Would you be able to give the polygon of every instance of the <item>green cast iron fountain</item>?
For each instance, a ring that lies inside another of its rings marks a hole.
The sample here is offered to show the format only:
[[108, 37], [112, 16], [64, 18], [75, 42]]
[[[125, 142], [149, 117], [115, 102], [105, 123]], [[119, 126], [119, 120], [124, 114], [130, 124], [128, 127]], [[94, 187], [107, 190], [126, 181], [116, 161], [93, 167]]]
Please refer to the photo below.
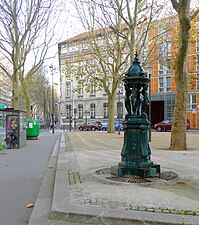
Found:
[[111, 174], [117, 176], [136, 175], [144, 178], [147, 177], [157, 177], [160, 173], [160, 165], [154, 164], [151, 160], [151, 151], [148, 140], [148, 131], [150, 124], [148, 120], [147, 114], [147, 110], [149, 102], [148, 92], [148, 88], [150, 80], [144, 72], [140, 64], [137, 53], [136, 52], [133, 64], [128, 70], [124, 77], [125, 95], [125, 105], [127, 112], [123, 125], [124, 131], [124, 140], [123, 147], [121, 153], [121, 162], [119, 162], [118, 166], [111, 166]]

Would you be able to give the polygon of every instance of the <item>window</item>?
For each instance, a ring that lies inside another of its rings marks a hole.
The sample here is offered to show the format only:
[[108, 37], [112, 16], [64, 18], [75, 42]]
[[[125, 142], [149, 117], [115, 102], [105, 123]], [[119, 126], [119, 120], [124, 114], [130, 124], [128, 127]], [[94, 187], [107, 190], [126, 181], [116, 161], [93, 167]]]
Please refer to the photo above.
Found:
[[103, 41], [102, 37], [98, 37], [97, 42], [97, 43], [99, 46], [103, 46], [104, 41]]
[[90, 103], [91, 112], [90, 116], [91, 120], [93, 118], [95, 118], [95, 104], [93, 102], [91, 105]]
[[104, 103], [103, 105], [104, 117], [104, 118], [108, 118], [108, 103]]
[[117, 102], [117, 106], [118, 118], [121, 118], [119, 119], [123, 118], [123, 103], [121, 102]]
[[144, 47], [143, 52], [145, 57], [146, 56], [148, 55], [148, 47], [147, 43]]
[[199, 19], [197, 19], [196, 24], [197, 28], [199, 28]]
[[187, 109], [189, 110], [196, 109], [196, 93], [189, 93], [188, 96], [188, 102]]
[[171, 59], [167, 59], [166, 61], [167, 65], [167, 74], [168, 74], [172, 73], [171, 68]]
[[79, 69], [78, 67], [78, 72], [81, 73], [83, 73], [84, 69], [84, 65], [83, 61], [79, 61], [81, 62], [78, 64]]
[[199, 55], [196, 55], [196, 70], [199, 71]]
[[159, 92], [163, 92], [164, 90], [164, 81], [162, 76], [160, 79], [159, 77]]
[[168, 42], [167, 43], [167, 56], [171, 56], [172, 50], [172, 46], [170, 41]]
[[171, 77], [166, 77], [166, 87], [167, 91], [171, 91]]
[[67, 51], [66, 47], [63, 46], [61, 49], [61, 54], [63, 54], [67, 53]]
[[89, 47], [87, 43], [83, 43], [83, 50], [87, 50]]
[[159, 69], [158, 73], [159, 71], [159, 76], [166, 75], [168, 74], [168, 66], [164, 64], [166, 63], [161, 60], [159, 62]]
[[79, 88], [79, 95], [83, 95], [83, 83], [80, 83], [78, 84]]
[[197, 38], [196, 49], [197, 52], [199, 52], [199, 38]]
[[159, 47], [158, 45], [159, 51], [159, 58], [163, 58], [164, 56], [164, 44], [163, 43], [159, 43]]
[[[106, 87], [110, 90], [111, 90], [112, 84], [111, 85], [111, 81], [112, 80], [108, 79], [106, 81]], [[103, 95], [107, 95], [107, 93], [103, 87]]]
[[95, 84], [96, 83], [92, 82], [90, 84], [90, 91], [91, 95], [95, 95], [96, 93], [96, 89]]
[[[122, 61], [122, 62], [127, 60], [128, 57], [127, 54], [122, 53], [121, 57]], [[147, 47], [146, 45], [145, 49]]]
[[68, 51], [69, 53], [73, 52], [73, 47], [72, 46], [68, 46]]
[[79, 104], [78, 107], [78, 118], [83, 118], [83, 104]]
[[123, 93], [123, 89], [124, 89], [122, 85], [119, 85], [117, 88], [117, 93], [118, 95]]
[[71, 97], [71, 83], [66, 83], [66, 97]]
[[71, 116], [71, 105], [66, 105], [66, 117], [68, 120]]
[[197, 89], [199, 89], [199, 72], [197, 75], [197, 82], [196, 80], [197, 84]]

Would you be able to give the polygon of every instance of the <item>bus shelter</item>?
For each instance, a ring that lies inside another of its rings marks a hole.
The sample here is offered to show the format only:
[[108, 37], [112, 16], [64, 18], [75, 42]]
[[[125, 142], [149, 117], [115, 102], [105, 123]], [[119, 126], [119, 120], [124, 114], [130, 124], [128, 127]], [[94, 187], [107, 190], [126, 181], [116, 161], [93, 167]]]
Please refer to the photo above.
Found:
[[1, 144], [5, 142], [9, 148], [10, 134], [14, 131], [16, 135], [16, 139], [13, 147], [16, 148], [20, 148], [26, 144], [26, 112], [24, 111], [19, 110], [15, 110], [12, 108], [7, 108], [3, 109], [0, 109], [0, 140]]

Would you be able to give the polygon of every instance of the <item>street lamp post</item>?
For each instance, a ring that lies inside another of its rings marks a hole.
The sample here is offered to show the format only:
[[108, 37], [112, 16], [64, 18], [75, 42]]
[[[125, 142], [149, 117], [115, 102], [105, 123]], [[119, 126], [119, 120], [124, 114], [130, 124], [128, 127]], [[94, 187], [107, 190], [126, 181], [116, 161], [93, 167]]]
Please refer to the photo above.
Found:
[[87, 132], [87, 113], [88, 113], [86, 109], [85, 112], [85, 117], [86, 115], [85, 120], [86, 130]]
[[44, 129], [46, 129], [46, 99], [45, 94], [46, 96], [45, 91], [46, 91], [44, 86], [44, 103], [43, 107], [44, 105], [43, 111], [44, 109], [43, 117], [44, 125]]
[[120, 99], [120, 88], [121, 88], [119, 84], [118, 88], [119, 86], [118, 91], [118, 102], [119, 100], [118, 105], [118, 119], [119, 123], [118, 130], [118, 135], [120, 135], [120, 127], [121, 121], [120, 120], [120, 116], [121, 112], [120, 114], [121, 110]]
[[70, 104], [69, 113], [69, 121], [70, 119], [69, 124], [69, 130], [71, 133], [72, 129], [72, 108]]
[[149, 119], [150, 123], [149, 130], [149, 142], [151, 142], [151, 78], [152, 70], [153, 68], [149, 66], [147, 67], [149, 78]]
[[54, 69], [52, 64], [49, 68], [51, 69], [52, 81], [52, 132], [54, 135], [54, 110], [55, 112], [54, 105]]
[[86, 130], [87, 132], [88, 121], [88, 117], [87, 117], [90, 113], [90, 111], [87, 111], [87, 108], [84, 113], [85, 113], [85, 120]]
[[76, 130], [77, 121], [76, 120], [77, 110], [78, 109], [74, 108], [74, 130]]

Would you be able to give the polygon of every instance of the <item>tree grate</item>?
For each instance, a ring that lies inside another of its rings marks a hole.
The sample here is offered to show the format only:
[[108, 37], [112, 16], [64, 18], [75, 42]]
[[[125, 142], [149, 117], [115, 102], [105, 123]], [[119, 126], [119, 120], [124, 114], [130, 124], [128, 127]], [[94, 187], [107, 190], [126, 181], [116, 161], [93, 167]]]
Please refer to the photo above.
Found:
[[[130, 177], [106, 177], [106, 179], [119, 182], [130, 183], [141, 183], [152, 182], [143, 178], [138, 177], [134, 178]], [[111, 173], [111, 169], [109, 168], [104, 168], [100, 169], [94, 172], [98, 175], [110, 175]]]
[[[116, 177], [112, 176], [114, 177], [106, 177], [106, 179], [119, 182], [130, 183], [146, 183], [151, 182], [153, 181], [144, 178], [138, 177]], [[168, 171], [160, 173], [159, 177], [158, 178], [166, 180], [170, 180], [174, 179], [178, 177], [178, 174], [171, 171]], [[100, 169], [94, 172], [98, 175], [110, 175], [111, 173], [111, 169], [109, 168], [104, 168]]]
[[108, 177], [107, 179], [114, 181], [122, 182], [127, 183], [143, 183], [152, 182], [144, 178], [133, 178], [119, 177]]

